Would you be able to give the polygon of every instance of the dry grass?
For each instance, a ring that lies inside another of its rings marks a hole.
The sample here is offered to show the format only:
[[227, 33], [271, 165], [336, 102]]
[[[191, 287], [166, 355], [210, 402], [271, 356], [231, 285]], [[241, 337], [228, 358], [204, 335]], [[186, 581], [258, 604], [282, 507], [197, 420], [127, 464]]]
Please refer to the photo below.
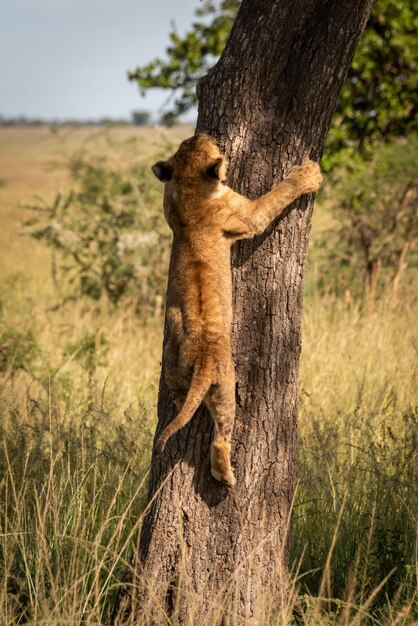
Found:
[[[20, 234], [21, 204], [30, 202], [36, 193], [51, 199], [58, 187], [69, 184], [66, 170], [49, 164], [76, 148], [109, 150], [113, 136], [94, 129], [64, 129], [55, 134], [42, 129], [0, 129], [0, 221], [0, 316], [2, 324], [19, 332], [21, 346], [29, 346], [21, 369], [10, 365], [0, 373], [1, 446], [0, 471], [0, 623], [5, 626], [26, 623], [35, 625], [104, 624], [108, 621], [118, 583], [127, 563], [143, 511], [151, 437], [153, 432], [161, 350], [161, 319], [141, 321], [129, 307], [113, 310], [107, 303], [71, 302], [56, 309], [57, 296], [51, 280], [49, 250]], [[414, 624], [418, 618], [416, 549], [418, 500], [417, 491], [418, 469], [416, 394], [417, 354], [417, 302], [407, 293], [398, 309], [381, 304], [372, 315], [312, 293], [305, 303], [300, 401], [299, 491], [295, 507], [293, 554], [294, 570], [288, 604], [282, 615], [275, 617], [275, 624]], [[125, 144], [125, 150], [156, 156], [165, 140], [152, 130], [126, 128], [113, 131]], [[269, 594], [260, 594], [258, 625], [271, 623]], [[165, 133], [174, 143], [190, 133], [190, 128]], [[313, 233], [328, 219], [318, 208]], [[32, 350], [28, 341], [31, 332], [36, 345]], [[85, 344], [85, 337], [95, 337], [93, 344]]]

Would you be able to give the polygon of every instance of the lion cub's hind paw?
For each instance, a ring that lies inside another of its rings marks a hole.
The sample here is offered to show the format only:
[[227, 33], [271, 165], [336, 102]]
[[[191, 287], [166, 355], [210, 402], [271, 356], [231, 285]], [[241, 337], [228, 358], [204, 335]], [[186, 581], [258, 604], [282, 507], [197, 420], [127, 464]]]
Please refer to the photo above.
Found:
[[232, 487], [236, 485], [236, 480], [233, 471], [231, 470], [225, 474], [222, 474], [213, 468], [211, 468], [211, 473], [213, 478], [214, 478], [218, 481], [224, 483], [227, 487]]

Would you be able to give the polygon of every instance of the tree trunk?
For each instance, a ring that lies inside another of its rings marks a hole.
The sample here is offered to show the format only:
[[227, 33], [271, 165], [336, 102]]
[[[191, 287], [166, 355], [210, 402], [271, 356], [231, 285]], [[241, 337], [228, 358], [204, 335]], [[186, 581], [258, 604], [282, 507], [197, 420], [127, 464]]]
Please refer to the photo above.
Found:
[[[233, 251], [233, 343], [236, 368], [236, 416], [232, 460], [238, 485], [232, 492], [209, 477], [209, 450], [212, 433], [211, 419], [201, 407], [188, 427], [177, 434], [160, 459], [153, 456], [149, 492], [150, 505], [142, 526], [139, 549], [133, 559], [127, 587], [119, 594], [117, 624], [131, 620], [137, 624], [167, 624], [163, 615], [180, 624], [266, 625], [275, 611], [281, 611], [285, 622], [289, 527], [295, 484], [295, 453], [297, 429], [297, 404], [303, 284], [313, 199], [305, 196], [261, 237], [237, 244]], [[320, 159], [333, 111], [357, 43], [370, 12], [374, 0], [353, 0], [344, 3], [333, 0], [243, 0], [225, 51], [216, 66], [198, 83], [199, 113], [197, 128], [214, 136], [230, 159], [229, 185], [252, 198], [271, 190], [289, 171], [292, 166], [308, 158]], [[159, 396], [159, 432], [176, 414], [162, 375]]]

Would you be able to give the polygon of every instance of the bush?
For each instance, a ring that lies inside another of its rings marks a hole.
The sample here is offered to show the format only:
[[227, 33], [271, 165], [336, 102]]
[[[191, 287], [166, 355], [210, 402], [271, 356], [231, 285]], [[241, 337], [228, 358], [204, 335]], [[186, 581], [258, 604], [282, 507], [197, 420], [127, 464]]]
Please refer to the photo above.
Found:
[[149, 111], [136, 111], [132, 112], [132, 121], [134, 125], [141, 126], [145, 126], [149, 124], [150, 123], [151, 115]]
[[319, 278], [319, 286], [323, 292], [345, 293], [349, 289], [351, 294], [359, 297], [365, 293], [372, 302], [388, 288], [397, 300], [400, 284], [408, 267], [415, 265], [414, 249], [418, 236], [418, 216], [417, 212], [418, 190], [418, 168], [416, 158], [418, 150], [418, 134], [381, 147], [371, 162], [365, 161], [351, 172], [346, 169], [336, 173], [323, 194], [323, 200], [327, 202], [338, 224], [321, 235], [315, 243], [315, 253], [324, 260], [322, 273]]
[[69, 168], [76, 187], [64, 194], [57, 194], [52, 205], [38, 204], [32, 207], [34, 216], [26, 222], [30, 235], [52, 247], [55, 252], [53, 268], [54, 281], [66, 297], [75, 298], [86, 296], [95, 300], [105, 297], [114, 304], [126, 298], [130, 299], [144, 316], [162, 310], [164, 278], [167, 270], [169, 249], [169, 232], [163, 217], [161, 191], [148, 167], [140, 163], [116, 168], [111, 165], [110, 159], [76, 152], [69, 160]]

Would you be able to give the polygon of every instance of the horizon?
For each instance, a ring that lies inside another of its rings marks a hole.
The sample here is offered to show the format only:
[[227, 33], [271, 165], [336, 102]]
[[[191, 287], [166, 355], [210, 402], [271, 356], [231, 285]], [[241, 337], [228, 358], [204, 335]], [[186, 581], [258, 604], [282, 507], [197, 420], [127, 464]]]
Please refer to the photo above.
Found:
[[[26, 115], [6, 116], [0, 112], [0, 126], [4, 126], [25, 125], [29, 126], [44, 125], [89, 125], [93, 126], [110, 124], [119, 124], [137, 126], [148, 126], [169, 125], [161, 121], [162, 116], [156, 117], [151, 111], [143, 109], [137, 109], [136, 111], [132, 111], [130, 115], [126, 117], [109, 116], [97, 117], [66, 117], [60, 118], [36, 116], [32, 117]], [[196, 117], [191, 116], [189, 111], [189, 114], [180, 117], [175, 121], [173, 125], [177, 126], [194, 124], [196, 121]], [[133, 119], [133, 114], [138, 111], [146, 113], [150, 113], [150, 118], [146, 121], [142, 123], [135, 122]]]

